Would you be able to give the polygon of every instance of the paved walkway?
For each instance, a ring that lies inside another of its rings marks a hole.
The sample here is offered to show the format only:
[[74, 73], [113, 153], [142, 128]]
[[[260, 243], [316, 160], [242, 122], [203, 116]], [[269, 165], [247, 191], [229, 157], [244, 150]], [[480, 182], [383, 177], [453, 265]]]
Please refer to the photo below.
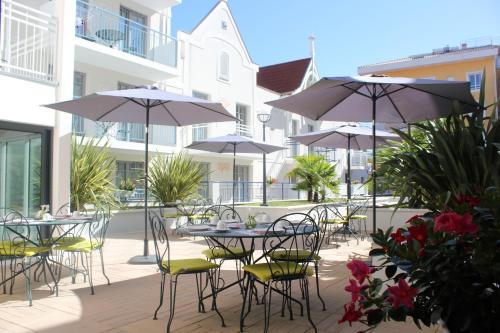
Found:
[[[68, 276], [61, 280], [59, 298], [49, 294], [48, 288], [40, 283], [35, 283], [33, 295], [34, 303], [33, 307], [28, 307], [24, 286], [24, 281], [20, 278], [16, 283], [14, 295], [0, 294], [0, 333], [25, 333], [29, 332], [48, 333], [89, 333], [98, 332], [121, 333], [165, 332], [168, 306], [168, 293], [158, 321], [152, 320], [152, 314], [158, 303], [160, 278], [156, 267], [151, 265], [140, 266], [127, 264], [128, 259], [133, 255], [141, 253], [143, 243], [139, 234], [124, 234], [108, 238], [105, 248], [105, 256], [106, 268], [113, 285], [107, 286], [101, 274], [98, 259], [94, 266], [96, 290], [96, 295], [91, 296], [88, 286], [79, 276], [75, 285]], [[349, 296], [343, 289], [349, 276], [344, 263], [353, 256], [366, 257], [371, 244], [367, 241], [359, 242], [351, 241], [348, 245], [342, 242], [339, 248], [333, 247], [322, 251], [321, 276], [321, 288], [328, 310], [323, 312], [316, 296], [312, 293], [313, 320], [317, 324], [319, 332], [346, 333], [356, 333], [361, 327], [336, 324], [343, 312], [343, 304], [348, 301]], [[239, 332], [239, 316], [242, 300], [237, 287], [226, 290], [218, 299], [219, 308], [225, 319], [227, 327], [222, 328], [214, 312], [198, 313], [196, 309], [195, 282], [194, 277], [186, 276], [179, 279], [176, 313], [172, 328], [174, 332]], [[270, 332], [312, 332], [306, 319], [296, 314], [294, 321], [280, 317], [281, 301], [276, 297], [273, 305]], [[201, 239], [183, 238], [175, 238], [170, 241], [174, 258], [202, 257], [199, 252], [206, 246]], [[246, 321], [247, 332], [261, 332], [263, 328], [263, 310], [261, 306], [255, 306]], [[413, 324], [390, 323], [382, 326], [375, 331], [382, 333], [403, 332], [407, 333], [420, 332]], [[223, 276], [229, 281], [234, 275], [234, 263], [228, 262], [223, 267]], [[315, 290], [315, 282], [311, 278], [311, 290]], [[433, 328], [423, 332], [435, 332]]]

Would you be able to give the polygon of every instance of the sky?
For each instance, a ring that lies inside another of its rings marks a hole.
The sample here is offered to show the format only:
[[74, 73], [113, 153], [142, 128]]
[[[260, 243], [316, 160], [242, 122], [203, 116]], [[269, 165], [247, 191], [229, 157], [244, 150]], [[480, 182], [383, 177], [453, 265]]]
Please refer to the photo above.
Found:
[[[430, 52], [434, 49], [446, 46], [458, 46], [463, 41], [476, 39], [489, 40], [491, 36], [500, 45], [500, 0], [358, 0], [227, 0], [253, 61], [261, 66], [308, 57], [310, 54], [308, 37], [313, 33], [316, 37], [316, 63], [321, 76], [339, 76], [356, 74], [358, 66]], [[178, 30], [190, 32], [218, 1], [214, 0], [182, 0], [181, 4], [173, 8], [172, 29], [174, 33]]]

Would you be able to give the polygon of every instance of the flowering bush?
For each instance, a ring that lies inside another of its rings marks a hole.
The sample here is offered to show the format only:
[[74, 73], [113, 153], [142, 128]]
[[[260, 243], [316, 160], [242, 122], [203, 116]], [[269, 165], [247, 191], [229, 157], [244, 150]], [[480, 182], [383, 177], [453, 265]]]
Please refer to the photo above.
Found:
[[449, 199], [444, 210], [419, 216], [415, 216], [408, 220], [405, 227], [395, 230], [391, 228], [385, 232], [379, 229], [373, 236], [373, 241], [378, 247], [372, 250], [370, 255], [381, 258], [373, 268], [363, 262], [355, 259], [346, 265], [354, 277], [344, 289], [351, 294], [351, 301], [344, 306], [345, 313], [339, 322], [362, 322], [368, 326], [363, 332], [373, 330], [380, 322], [389, 320], [404, 321], [410, 316], [417, 326], [436, 324], [440, 319], [449, 332], [500, 332], [500, 221], [498, 213], [500, 206], [500, 196], [496, 188], [490, 188], [482, 198], [464, 195]]

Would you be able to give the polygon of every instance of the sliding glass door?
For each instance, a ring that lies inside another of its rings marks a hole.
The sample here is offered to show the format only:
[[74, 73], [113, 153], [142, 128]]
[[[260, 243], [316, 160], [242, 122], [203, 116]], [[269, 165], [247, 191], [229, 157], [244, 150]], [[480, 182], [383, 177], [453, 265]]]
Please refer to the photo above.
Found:
[[49, 185], [47, 171], [48, 154], [48, 148], [42, 146], [42, 141], [46, 141], [44, 133], [28, 132], [0, 128], [0, 207], [17, 210], [27, 216], [34, 216], [39, 209], [41, 204], [48, 204]]

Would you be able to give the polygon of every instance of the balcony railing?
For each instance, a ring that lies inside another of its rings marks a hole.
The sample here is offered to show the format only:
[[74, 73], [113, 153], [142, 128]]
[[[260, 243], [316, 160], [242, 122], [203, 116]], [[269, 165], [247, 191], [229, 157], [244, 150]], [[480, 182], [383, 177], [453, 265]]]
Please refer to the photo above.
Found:
[[48, 14], [29, 7], [12, 0], [1, 0], [0, 23], [0, 71], [15, 75], [18, 75], [35, 80], [47, 81], [51, 82], [55, 81], [55, 74], [57, 47], [57, 19]]
[[251, 126], [244, 124], [240, 123], [236, 123], [236, 134], [243, 136], [250, 137], [250, 138], [253, 137], [253, 129]]
[[284, 142], [284, 147], [286, 147], [286, 153], [288, 158], [292, 158], [298, 156], [299, 154], [300, 149], [300, 144], [296, 142], [291, 140], [288, 140]]
[[176, 67], [177, 63], [177, 41], [172, 37], [155, 30], [102, 8], [91, 5], [81, 0], [77, 0], [76, 19], [75, 33], [77, 37], [104, 45], [140, 57], [165, 65], [172, 67]]

